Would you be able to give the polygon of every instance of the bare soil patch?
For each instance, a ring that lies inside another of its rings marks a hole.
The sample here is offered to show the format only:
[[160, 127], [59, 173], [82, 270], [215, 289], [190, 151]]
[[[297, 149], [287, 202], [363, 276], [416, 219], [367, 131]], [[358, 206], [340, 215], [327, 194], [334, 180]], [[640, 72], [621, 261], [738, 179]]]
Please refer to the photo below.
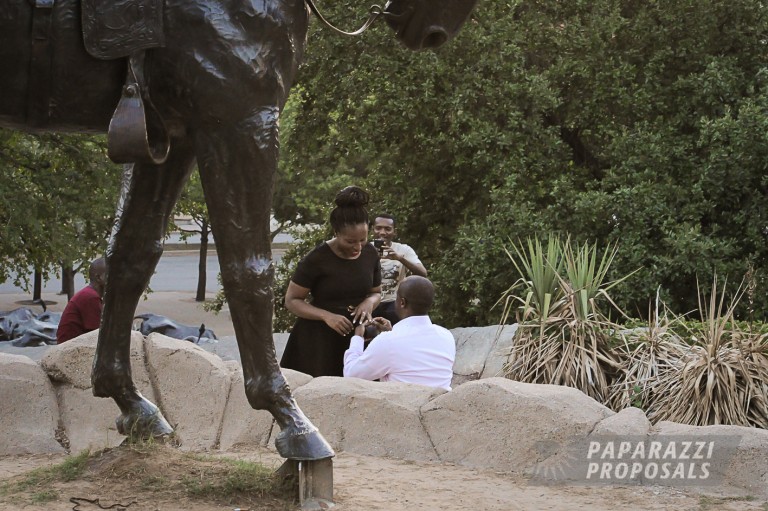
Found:
[[[253, 481], [267, 481], [283, 460], [273, 452], [265, 449], [236, 450], [216, 453], [187, 453], [163, 444], [146, 449], [122, 446], [83, 458], [81, 467], [61, 466], [78, 464], [79, 456], [21, 456], [0, 458], [0, 511], [95, 511], [110, 506], [116, 511], [148, 511], [295, 510], [297, 504]], [[390, 511], [433, 510], [522, 511], [565, 510], [614, 511], [620, 509], [635, 509], [669, 511], [748, 511], [768, 511], [768, 504], [764, 499], [716, 494], [701, 495], [689, 489], [629, 486], [535, 486], [519, 475], [472, 469], [451, 464], [415, 462], [342, 453], [334, 459], [335, 511]]]
[[[0, 510], [22, 509], [31, 510], [72, 509], [78, 511], [85, 511], [108, 508], [115, 510], [138, 511], [173, 510], [203, 511], [240, 508], [244, 510], [277, 511], [295, 509], [294, 501], [281, 487], [272, 467], [237, 459], [183, 452], [169, 445], [152, 445], [148, 446], [122, 446], [89, 455], [85, 453], [56, 460], [52, 458], [16, 459], [15, 466], [22, 472], [5, 480], [0, 487]], [[30, 470], [37, 461], [45, 465]]]

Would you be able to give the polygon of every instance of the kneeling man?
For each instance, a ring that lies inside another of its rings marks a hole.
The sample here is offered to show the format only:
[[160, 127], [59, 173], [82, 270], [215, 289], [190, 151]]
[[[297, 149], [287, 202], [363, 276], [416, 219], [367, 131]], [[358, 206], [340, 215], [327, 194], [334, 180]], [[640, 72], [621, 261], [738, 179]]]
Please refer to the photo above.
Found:
[[373, 380], [408, 382], [451, 390], [452, 371], [456, 350], [454, 338], [448, 330], [432, 323], [428, 315], [434, 299], [434, 287], [428, 279], [420, 276], [410, 276], [403, 280], [398, 287], [394, 309], [401, 320], [393, 326], [384, 318], [376, 318], [370, 323], [383, 333], [375, 337], [364, 351], [365, 325], [358, 325], [344, 356], [344, 376]]

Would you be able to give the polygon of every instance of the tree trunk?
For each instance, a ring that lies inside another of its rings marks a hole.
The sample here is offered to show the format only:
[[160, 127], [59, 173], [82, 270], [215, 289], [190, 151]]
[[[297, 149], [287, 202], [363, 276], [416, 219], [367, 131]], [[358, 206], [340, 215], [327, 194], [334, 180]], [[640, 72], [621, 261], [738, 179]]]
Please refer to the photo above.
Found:
[[74, 271], [71, 265], [62, 262], [62, 264], [61, 290], [59, 294], [65, 295], [66, 293], [68, 301], [71, 299], [74, 294]]
[[42, 276], [41, 272], [36, 268], [34, 272], [33, 291], [33, 300], [41, 300], [42, 282]]
[[199, 254], [198, 277], [198, 283], [195, 301], [200, 302], [205, 301], [205, 297], [207, 280], [207, 260], [208, 242], [209, 228], [207, 220], [203, 220], [201, 226], [200, 250]]

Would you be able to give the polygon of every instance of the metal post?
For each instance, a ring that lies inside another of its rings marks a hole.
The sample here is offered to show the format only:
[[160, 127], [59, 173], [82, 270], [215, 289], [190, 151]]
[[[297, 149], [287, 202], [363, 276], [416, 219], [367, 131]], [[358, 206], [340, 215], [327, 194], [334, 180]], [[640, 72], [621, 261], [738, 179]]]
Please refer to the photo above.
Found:
[[299, 502], [302, 510], [324, 510], [334, 507], [333, 496], [333, 470], [332, 457], [319, 460], [295, 460], [287, 459], [277, 472], [286, 479], [295, 479], [298, 486], [297, 490]]

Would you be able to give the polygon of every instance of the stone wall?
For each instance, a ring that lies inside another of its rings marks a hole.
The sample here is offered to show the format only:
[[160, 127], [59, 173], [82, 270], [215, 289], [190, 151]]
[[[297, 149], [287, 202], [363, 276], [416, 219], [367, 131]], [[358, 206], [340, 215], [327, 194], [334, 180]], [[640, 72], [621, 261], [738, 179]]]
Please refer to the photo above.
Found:
[[[454, 330], [459, 349], [454, 390], [449, 392], [417, 385], [328, 377], [315, 378], [290, 370], [283, 371], [299, 404], [337, 451], [421, 461], [444, 462], [560, 480], [578, 479], [584, 475], [566, 473], [576, 460], [585, 464], [586, 449], [597, 443], [608, 445], [613, 439], [632, 439], [642, 442], [675, 438], [705, 442], [712, 438], [729, 442], [728, 449], [710, 469], [713, 477], [702, 483], [703, 491], [768, 497], [768, 430], [729, 426], [695, 427], [663, 422], [653, 428], [642, 411], [631, 407], [617, 414], [575, 389], [560, 386], [525, 384], [498, 377], [509, 331], [496, 338], [496, 328]], [[39, 364], [22, 355], [0, 354], [0, 397], [4, 406], [0, 422], [0, 455], [92, 450], [115, 446], [123, 440], [113, 425], [119, 409], [111, 400], [92, 397], [89, 374], [96, 343], [95, 332], [48, 350]], [[246, 401], [240, 365], [235, 361], [226, 362], [191, 343], [153, 334], [146, 338], [134, 332], [130, 349], [134, 379], [140, 391], [157, 403], [176, 430], [182, 449], [197, 451], [227, 450], [236, 447], [273, 447], [276, 428], [269, 413], [250, 409]], [[652, 480], [653, 484], [679, 485], [679, 481]]]

